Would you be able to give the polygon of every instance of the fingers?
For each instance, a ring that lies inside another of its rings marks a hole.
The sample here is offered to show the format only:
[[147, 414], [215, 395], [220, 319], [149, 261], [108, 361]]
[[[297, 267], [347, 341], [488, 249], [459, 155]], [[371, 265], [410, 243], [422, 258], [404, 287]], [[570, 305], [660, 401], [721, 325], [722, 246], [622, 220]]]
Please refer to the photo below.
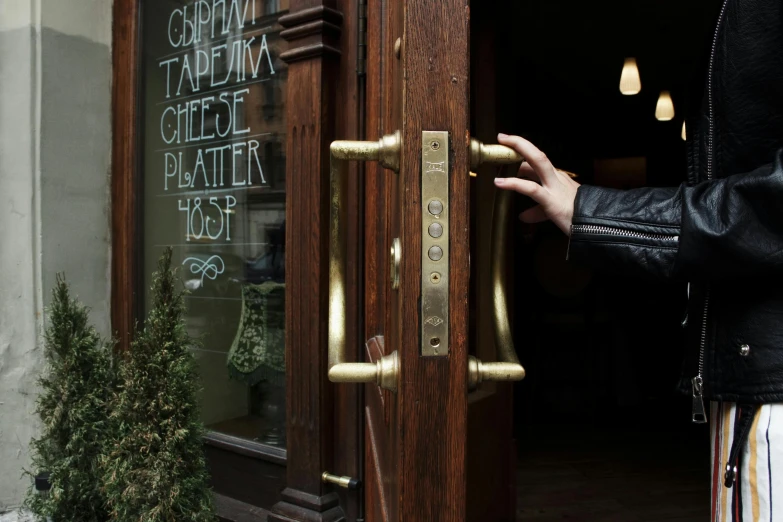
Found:
[[557, 175], [553, 166], [545, 154], [529, 141], [517, 136], [510, 136], [503, 134], [499, 134], [498, 139], [499, 143], [511, 147], [522, 155], [539, 176], [544, 183], [550, 182], [555, 180]]
[[509, 190], [513, 190], [519, 193], [530, 197], [540, 204], [547, 198], [547, 192], [543, 187], [537, 183], [526, 179], [510, 178], [495, 178], [495, 185], [499, 188]]
[[523, 162], [519, 168], [518, 172], [517, 177], [524, 179], [528, 179], [539, 180], [540, 178], [538, 174], [533, 167], [528, 164], [529, 163]]
[[520, 214], [520, 220], [526, 223], [538, 223], [543, 222], [549, 220], [549, 218], [546, 214], [543, 208], [539, 205], [536, 206], [525, 211]]

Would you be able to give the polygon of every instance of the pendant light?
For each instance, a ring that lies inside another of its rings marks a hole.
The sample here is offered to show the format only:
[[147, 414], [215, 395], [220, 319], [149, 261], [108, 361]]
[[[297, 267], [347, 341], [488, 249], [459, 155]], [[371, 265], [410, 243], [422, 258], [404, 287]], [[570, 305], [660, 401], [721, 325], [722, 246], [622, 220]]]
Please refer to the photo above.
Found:
[[660, 121], [670, 121], [674, 118], [675, 114], [673, 102], [669, 91], [662, 91], [658, 100], [655, 113], [656, 119]]
[[686, 126], [685, 120], [683, 123], [681, 137], [683, 141], [687, 141]]
[[641, 90], [641, 82], [638, 67], [635, 58], [627, 58], [625, 61], [622, 72], [620, 82], [620, 90], [623, 95], [637, 95]]

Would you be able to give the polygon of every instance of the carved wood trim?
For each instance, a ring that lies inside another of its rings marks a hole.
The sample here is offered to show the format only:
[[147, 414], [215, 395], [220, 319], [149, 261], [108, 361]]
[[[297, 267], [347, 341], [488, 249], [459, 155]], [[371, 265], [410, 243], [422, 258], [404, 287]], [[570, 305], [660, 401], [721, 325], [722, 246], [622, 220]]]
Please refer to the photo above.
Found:
[[[358, 516], [358, 504], [320, 481], [323, 471], [353, 475], [361, 474], [358, 445], [359, 385], [335, 386], [327, 380], [328, 297], [329, 144], [337, 138], [356, 139], [355, 51], [350, 48], [353, 37], [349, 30], [343, 30], [343, 12], [347, 13], [346, 26], [356, 28], [350, 18], [355, 6], [355, 0], [336, 0], [336, 9], [322, 5], [312, 7], [313, 0], [291, 0], [291, 13], [281, 18], [279, 23], [286, 29], [280, 33], [291, 45], [280, 57], [289, 64], [287, 89], [286, 244], [287, 297], [286, 302], [287, 419], [288, 426], [287, 487], [270, 513], [269, 521], [337, 521]], [[355, 298], [349, 298], [348, 315], [356, 315]], [[349, 281], [347, 285], [349, 296], [357, 293], [357, 283]]]
[[289, 63], [316, 58], [320, 56], [329, 55], [338, 56], [342, 54], [340, 48], [340, 39], [343, 22], [343, 14], [339, 11], [323, 6], [319, 6], [294, 12], [280, 18], [279, 23], [287, 29], [280, 32], [281, 37], [290, 42], [298, 42], [281, 55], [281, 59]]
[[332, 425], [330, 387], [326, 379], [328, 326], [326, 320], [328, 288], [328, 162], [325, 151], [331, 138], [325, 134], [331, 126], [322, 120], [329, 117], [329, 111], [324, 109], [321, 103], [322, 90], [328, 90], [326, 73], [321, 57], [309, 62], [302, 61], [289, 68], [288, 122], [289, 136], [287, 147], [287, 194], [286, 217], [287, 245], [286, 272], [288, 276], [286, 306], [286, 330], [288, 409], [288, 444], [297, 450], [289, 455], [288, 486], [312, 493], [322, 492], [319, 465], [323, 465], [331, 443], [330, 434]]
[[335, 507], [339, 506], [339, 497], [334, 493], [329, 494], [322, 496], [313, 495], [300, 491], [287, 488], [280, 494], [283, 499], [309, 509], [320, 512], [327, 511]]
[[343, 522], [347, 520], [340, 506], [340, 499], [336, 492], [321, 496], [313, 495], [286, 487], [281, 494], [282, 501], [274, 506], [268, 518], [268, 522], [297, 522], [301, 521], [312, 522]]
[[[280, 36], [289, 42], [309, 36], [323, 33], [338, 38], [342, 30], [340, 26], [321, 20], [314, 21], [292, 27], [281, 31]], [[335, 50], [339, 52], [336, 48]]]
[[342, 24], [344, 18], [342, 12], [322, 5], [319, 6], [293, 11], [291, 13], [280, 18], [279, 22], [282, 26], [287, 28], [292, 27], [316, 20], [322, 20], [338, 26]]
[[332, 55], [339, 56], [341, 53], [339, 49], [323, 44], [315, 44], [301, 47], [281, 53], [280, 58], [288, 64], [298, 61], [306, 60], [319, 57], [325, 55]]

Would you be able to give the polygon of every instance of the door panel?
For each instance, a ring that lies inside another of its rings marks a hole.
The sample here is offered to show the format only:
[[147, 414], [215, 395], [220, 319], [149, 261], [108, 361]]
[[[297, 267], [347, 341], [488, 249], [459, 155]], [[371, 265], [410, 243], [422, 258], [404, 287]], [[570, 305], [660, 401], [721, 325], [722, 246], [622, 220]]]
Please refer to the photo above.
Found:
[[[467, 0], [445, 0], [440, 2], [371, 0], [367, 6], [368, 24], [365, 120], [367, 141], [375, 142], [385, 135], [401, 132], [400, 168], [397, 174], [373, 162], [360, 167], [365, 183], [364, 241], [365, 259], [364, 320], [365, 362], [375, 363], [396, 352], [400, 362], [396, 393], [383, 389], [374, 382], [365, 385], [365, 515], [369, 522], [424, 521], [467, 521], [470, 501], [471, 520], [513, 520], [513, 500], [509, 499], [513, 463], [510, 434], [511, 387], [487, 382], [469, 396], [469, 355], [490, 362], [495, 360], [491, 319], [483, 309], [491, 309], [488, 296], [473, 307], [481, 334], [471, 337], [470, 294], [471, 219], [469, 65], [470, 14]], [[446, 132], [448, 137], [436, 146], [448, 149], [442, 213], [427, 211], [429, 200], [422, 200], [422, 181], [436, 174], [435, 161], [423, 165], [423, 131]], [[422, 336], [422, 320], [442, 320], [434, 313], [422, 314], [422, 285], [437, 284], [447, 287], [448, 334], [436, 356], [423, 355], [438, 342]], [[441, 264], [426, 262], [442, 279], [421, 276], [430, 246], [447, 245]], [[396, 238], [399, 252], [399, 285], [393, 287], [391, 248]], [[482, 242], [480, 258], [482, 274], [488, 271], [487, 244]], [[440, 223], [446, 236], [430, 235], [428, 226]], [[491, 212], [482, 225], [491, 223], [492, 199], [479, 210]], [[476, 485], [481, 497], [468, 494], [468, 483]], [[507, 494], [499, 504], [494, 495], [500, 490]], [[481, 364], [470, 358], [475, 377]], [[484, 120], [481, 129], [489, 129], [495, 122]], [[468, 451], [472, 451], [474, 467], [469, 467]], [[476, 290], [488, 292], [491, 284]], [[480, 317], [475, 306], [483, 308]], [[494, 193], [486, 186], [483, 193]]]
[[[421, 143], [423, 130], [449, 132], [450, 185], [448, 202], [452, 230], [468, 231], [467, 133], [468, 129], [468, 13], [465, 1], [451, 1], [369, 2], [368, 15], [367, 139], [373, 140], [396, 130], [403, 131], [400, 174], [393, 174], [371, 165], [367, 166], [366, 249], [366, 338], [383, 335], [383, 342], [376, 338], [367, 342], [368, 360], [398, 350], [401, 365], [398, 393], [391, 394], [370, 383], [366, 390], [366, 507], [368, 520], [465, 520], [465, 444], [467, 401], [467, 319], [468, 241], [452, 243], [449, 281], [442, 282], [449, 285], [450, 332], [448, 357], [421, 357], [419, 297], [421, 293], [422, 214], [421, 209]], [[399, 238], [402, 252], [399, 289], [391, 290], [389, 254], [393, 238]], [[399, 59], [393, 43], [402, 37]]]

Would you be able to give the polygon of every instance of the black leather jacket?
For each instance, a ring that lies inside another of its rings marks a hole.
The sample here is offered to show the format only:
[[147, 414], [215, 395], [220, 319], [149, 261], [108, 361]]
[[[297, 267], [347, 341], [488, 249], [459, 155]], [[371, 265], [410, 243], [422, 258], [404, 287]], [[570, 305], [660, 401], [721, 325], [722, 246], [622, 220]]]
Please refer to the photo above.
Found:
[[694, 416], [705, 399], [752, 403], [783, 402], [783, 151], [783, 18], [783, 3], [779, 0], [725, 0], [715, 31], [702, 110], [689, 122], [689, 180], [678, 188], [649, 188], [626, 191], [581, 186], [577, 196], [568, 258], [617, 272], [691, 282], [688, 316], [689, 343], [684, 384], [694, 394]]

